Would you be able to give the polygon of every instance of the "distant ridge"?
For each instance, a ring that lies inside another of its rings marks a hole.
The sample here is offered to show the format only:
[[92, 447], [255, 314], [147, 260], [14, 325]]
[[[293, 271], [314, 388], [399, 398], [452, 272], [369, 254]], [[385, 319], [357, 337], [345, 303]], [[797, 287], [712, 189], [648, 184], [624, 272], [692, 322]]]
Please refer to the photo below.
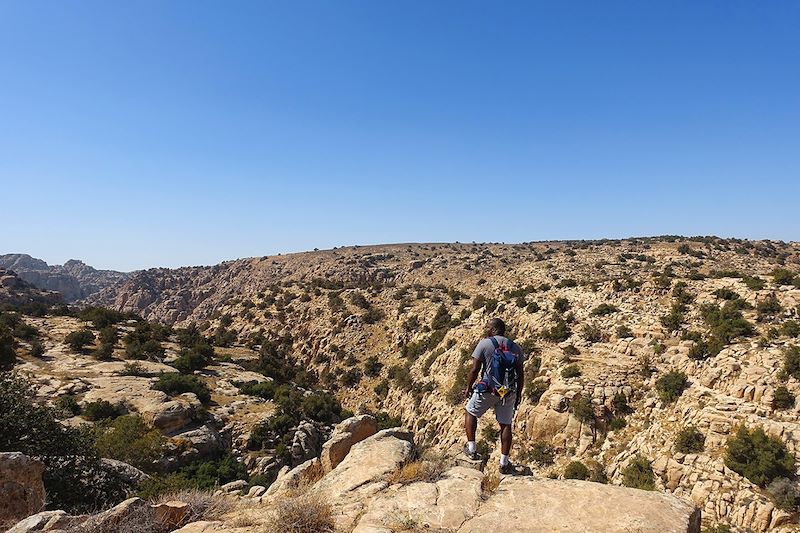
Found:
[[109, 270], [98, 270], [78, 260], [72, 259], [68, 261], [63, 265], [49, 265], [44, 261], [26, 254], [5, 254], [0, 256], [0, 268], [12, 270], [23, 280], [40, 289], [57, 292], [61, 294], [65, 302], [70, 303], [87, 297], [103, 289], [128, 278], [131, 274]]

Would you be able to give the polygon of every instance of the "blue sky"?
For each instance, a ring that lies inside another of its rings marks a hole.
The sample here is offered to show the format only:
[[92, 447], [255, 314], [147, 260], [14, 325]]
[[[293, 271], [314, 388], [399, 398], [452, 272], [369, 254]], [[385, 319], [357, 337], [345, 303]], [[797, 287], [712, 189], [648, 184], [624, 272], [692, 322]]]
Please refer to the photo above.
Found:
[[0, 182], [5, 228], [0, 237], [0, 253], [26, 252], [55, 264], [77, 257], [97, 267], [127, 270], [157, 266], [212, 264], [226, 259], [355, 244], [444, 241], [519, 241], [677, 234], [800, 240], [800, 2], [562, 2], [380, 1], [258, 2], [152, 1], [118, 2], [5, 1], [0, 4]]

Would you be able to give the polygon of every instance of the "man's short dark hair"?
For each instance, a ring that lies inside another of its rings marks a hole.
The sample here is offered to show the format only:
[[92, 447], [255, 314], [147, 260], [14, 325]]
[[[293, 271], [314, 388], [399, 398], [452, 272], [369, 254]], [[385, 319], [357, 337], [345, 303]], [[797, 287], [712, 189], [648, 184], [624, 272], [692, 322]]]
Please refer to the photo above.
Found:
[[499, 318], [492, 318], [489, 322], [492, 328], [496, 330], [498, 335], [505, 335], [506, 330], [506, 326], [503, 320]]

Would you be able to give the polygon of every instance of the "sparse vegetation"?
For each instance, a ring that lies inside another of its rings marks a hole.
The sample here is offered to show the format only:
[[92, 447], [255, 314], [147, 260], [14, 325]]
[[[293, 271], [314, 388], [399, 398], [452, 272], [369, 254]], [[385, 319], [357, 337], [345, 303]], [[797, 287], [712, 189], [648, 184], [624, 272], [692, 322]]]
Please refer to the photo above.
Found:
[[170, 395], [175, 395], [190, 392], [194, 393], [201, 402], [205, 404], [209, 403], [211, 399], [210, 391], [204, 381], [196, 376], [173, 373], [160, 374], [157, 380], [151, 387], [155, 390], [159, 390]]
[[587, 480], [590, 476], [590, 472], [588, 468], [582, 462], [578, 461], [572, 461], [565, 467], [564, 474], [564, 479], [568, 479]]
[[728, 439], [725, 460], [725, 466], [745, 477], [755, 484], [763, 487], [779, 477], [791, 477], [794, 472], [794, 454], [788, 452], [784, 443], [778, 438], [767, 435], [763, 428], [757, 427], [751, 430], [742, 425], [736, 429], [734, 436]]
[[704, 450], [705, 440], [704, 435], [692, 426], [688, 426], [679, 431], [675, 438], [674, 445], [675, 451], [681, 453], [698, 453]]
[[571, 364], [564, 368], [561, 372], [562, 377], [566, 379], [577, 377], [581, 375], [580, 367], [576, 364]]
[[795, 395], [789, 391], [787, 387], [783, 386], [777, 386], [773, 395], [772, 405], [773, 409], [779, 410], [788, 409], [795, 405]]
[[645, 490], [655, 490], [655, 476], [653, 472], [651, 462], [645, 457], [640, 454], [631, 459], [627, 466], [622, 470], [623, 482], [623, 486]]
[[678, 399], [688, 385], [688, 380], [685, 373], [678, 371], [671, 371], [660, 377], [656, 382], [656, 388], [659, 398], [667, 402], [672, 402]]
[[76, 352], [83, 352], [88, 344], [92, 344], [95, 340], [95, 335], [90, 330], [84, 329], [71, 332], [65, 337], [65, 342], [70, 348]]

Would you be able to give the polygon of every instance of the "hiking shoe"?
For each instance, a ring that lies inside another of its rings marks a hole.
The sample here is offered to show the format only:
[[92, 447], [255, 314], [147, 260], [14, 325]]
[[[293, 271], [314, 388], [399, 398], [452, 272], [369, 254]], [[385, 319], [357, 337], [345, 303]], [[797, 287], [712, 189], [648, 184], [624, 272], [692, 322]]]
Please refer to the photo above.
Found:
[[469, 452], [468, 447], [465, 445], [463, 449], [463, 452], [466, 457], [473, 461], [477, 461], [481, 460], [481, 457], [477, 450], [473, 452]]
[[510, 462], [508, 462], [508, 463], [504, 465], [500, 465], [500, 474], [505, 475], [512, 475], [516, 474], [516, 469], [514, 465]]

